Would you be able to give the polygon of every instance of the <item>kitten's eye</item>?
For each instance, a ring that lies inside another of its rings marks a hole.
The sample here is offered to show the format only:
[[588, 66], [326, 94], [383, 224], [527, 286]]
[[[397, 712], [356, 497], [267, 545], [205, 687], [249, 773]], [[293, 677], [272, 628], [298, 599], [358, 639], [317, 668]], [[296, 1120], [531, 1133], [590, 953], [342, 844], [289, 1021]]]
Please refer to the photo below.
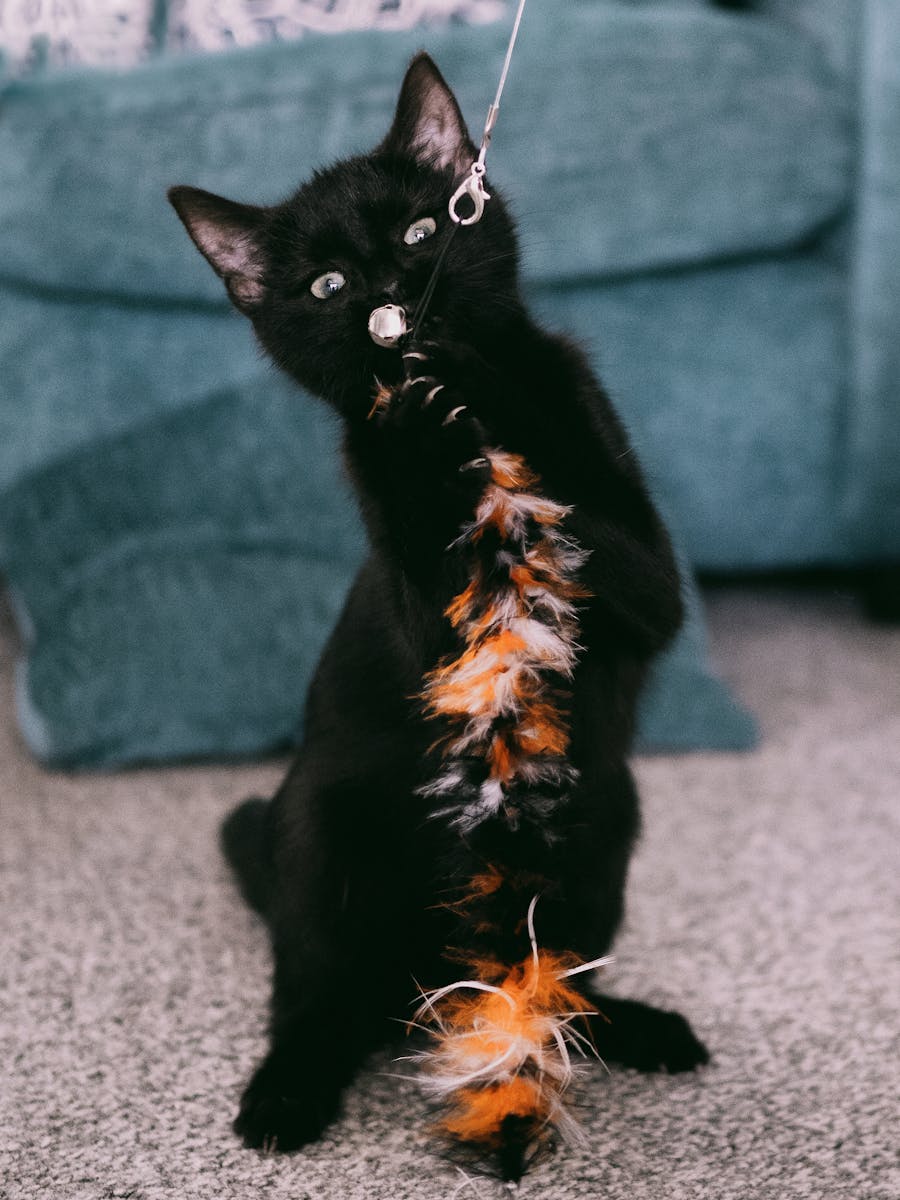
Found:
[[409, 227], [404, 235], [404, 243], [408, 245], [414, 245], [425, 240], [433, 235], [436, 231], [436, 224], [435, 220], [429, 217], [425, 217], [418, 220]]
[[316, 298], [326, 300], [330, 298], [343, 288], [346, 282], [345, 278], [339, 271], [330, 271], [318, 277], [310, 286], [310, 290]]

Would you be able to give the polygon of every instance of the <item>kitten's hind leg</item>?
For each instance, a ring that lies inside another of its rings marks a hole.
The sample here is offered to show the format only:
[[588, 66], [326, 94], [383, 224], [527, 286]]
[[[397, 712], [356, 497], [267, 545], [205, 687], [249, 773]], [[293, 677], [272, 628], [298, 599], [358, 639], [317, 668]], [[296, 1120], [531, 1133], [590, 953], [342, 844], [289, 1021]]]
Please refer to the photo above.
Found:
[[[290, 1152], [317, 1138], [338, 1114], [343, 1093], [369, 1053], [388, 1040], [395, 1026], [388, 1018], [406, 1014], [412, 987], [409, 971], [409, 911], [402, 854], [388, 812], [394, 778], [381, 785], [371, 774], [360, 780], [325, 781], [297, 767], [269, 811], [272, 881], [266, 916], [271, 932], [275, 963], [268, 1052], [245, 1089], [233, 1127], [247, 1147]], [[240, 809], [248, 823], [256, 809]]]
[[677, 1073], [692, 1070], [710, 1061], [710, 1053], [694, 1033], [686, 1019], [676, 1012], [660, 1009], [637, 1001], [601, 995], [590, 997], [591, 1006], [597, 1009], [598, 1015], [590, 1018], [590, 1031], [599, 1056], [605, 1061], [647, 1072], [663, 1071]]
[[270, 802], [254, 796], [239, 804], [226, 818], [220, 830], [220, 842], [224, 855], [234, 874], [242, 895], [247, 904], [264, 916], [268, 907], [273, 878], [269, 832]]
[[326, 996], [320, 994], [321, 982], [310, 980], [303, 996], [283, 980], [284, 965], [276, 965], [270, 1049], [252, 1076], [242, 1096], [233, 1128], [246, 1146], [268, 1151], [291, 1152], [318, 1138], [339, 1113], [344, 1089], [352, 1081], [368, 1052], [377, 1044], [369, 1014], [348, 1012], [345, 995], [331, 988]]

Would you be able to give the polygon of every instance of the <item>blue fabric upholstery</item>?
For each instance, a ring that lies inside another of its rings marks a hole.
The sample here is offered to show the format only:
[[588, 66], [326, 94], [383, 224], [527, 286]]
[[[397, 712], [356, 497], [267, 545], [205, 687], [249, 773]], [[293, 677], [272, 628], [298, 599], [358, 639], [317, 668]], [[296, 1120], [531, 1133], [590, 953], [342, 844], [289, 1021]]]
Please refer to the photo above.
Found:
[[19, 708], [24, 735], [43, 760], [64, 765], [97, 766], [148, 759], [260, 753], [286, 744], [299, 727], [304, 690], [325, 636], [336, 618], [362, 542], [339, 473], [332, 429], [323, 409], [300, 403], [287, 384], [264, 383], [221, 394], [93, 445], [36, 473], [6, 494], [2, 553], [29, 653], [19, 672]]
[[[164, 58], [122, 76], [76, 71], [5, 84], [0, 97], [0, 560], [31, 641], [20, 681], [22, 719], [35, 751], [56, 762], [97, 764], [200, 753], [251, 753], [287, 738], [296, 727], [305, 678], [360, 550], [354, 517], [331, 476], [333, 429], [309, 399], [291, 396], [260, 362], [245, 323], [233, 313], [162, 199], [165, 185], [187, 181], [253, 201], [279, 198], [315, 165], [373, 142], [385, 128], [404, 61], [423, 37], [367, 34], [266, 47], [212, 59]], [[529, 292], [547, 320], [584, 338], [634, 434], [654, 485], [694, 564], [719, 569], [900, 559], [900, 501], [897, 334], [900, 299], [900, 14], [892, 0], [760, 0], [740, 14], [714, 10], [700, 0], [575, 0], [529, 11], [491, 154], [491, 171], [508, 192], [522, 227]], [[645, 745], [746, 745], [752, 729], [704, 668], [700, 612], [662, 667], [641, 719]], [[505, 27], [430, 31], [427, 41], [478, 130], [505, 43]], [[313, 501], [329, 538], [313, 545], [293, 517]]]
[[[98, 767], [163, 758], [248, 755], [282, 748], [298, 736], [305, 687], [362, 553], [363, 537], [336, 462], [333, 421], [322, 406], [301, 402], [289, 384], [264, 379], [253, 386], [226, 392], [98, 443], [38, 471], [5, 494], [0, 556], [13, 583], [13, 600], [29, 651], [18, 669], [18, 705], [24, 737], [40, 759], [57, 765]], [[688, 627], [655, 673], [642, 708], [642, 744], [650, 749], [749, 745], [755, 726], [707, 670], [703, 626], [695, 592], [690, 592]]]
[[[537, 10], [522, 31], [491, 167], [499, 183], [508, 182], [525, 224], [528, 276], [541, 282], [602, 277], [795, 247], [844, 209], [849, 201], [851, 151], [846, 98], [838, 80], [812, 42], [789, 38], [779, 24], [754, 20], [735, 38], [733, 19], [713, 11], [663, 10], [649, 20], [646, 11], [591, 4]], [[0, 261], [5, 278], [111, 297], [221, 300], [221, 288], [200, 259], [184, 255], [179, 231], [158, 199], [171, 180], [184, 180], [261, 203], [282, 199], [314, 167], [375, 144], [389, 124], [402, 71], [422, 35], [366, 32], [267, 46], [222, 57], [161, 59], [125, 76], [76, 73], [14, 83], [4, 91], [0, 139]], [[481, 122], [493, 67], [501, 59], [507, 30], [500, 25], [476, 30], [454, 27], [432, 33], [428, 46], [456, 88], [475, 131]], [[565, 78], [547, 68], [548, 46], [554, 62], [566, 64]], [[612, 124], [617, 136], [597, 136]]]
[[869, 0], [750, 0], [749, 6], [753, 12], [769, 16], [810, 38], [822, 49], [834, 67], [848, 79], [856, 75], [861, 67], [862, 36], [866, 18], [863, 10]]
[[0, 491], [77, 447], [89, 447], [95, 440], [144, 422], [149, 416], [191, 404], [215, 388], [259, 376], [259, 359], [248, 324], [221, 305], [182, 307], [171, 305], [112, 303], [96, 298], [0, 284]]
[[549, 321], [572, 331], [593, 348], [596, 361], [630, 427], [659, 496], [677, 517], [691, 561], [719, 569], [764, 569], [780, 562], [800, 566], [836, 560], [850, 563], [862, 552], [843, 516], [846, 451], [837, 439], [844, 417], [842, 390], [847, 361], [844, 272], [830, 259], [810, 252], [659, 276], [635, 276], [602, 288], [589, 285], [538, 289], [536, 300]]
[[900, 7], [891, 0], [866, 0], [863, 44], [866, 52], [861, 71], [861, 144], [859, 197], [852, 258], [850, 386], [855, 403], [846, 407], [847, 454], [843, 484], [847, 526], [861, 555], [873, 560], [900, 559], [900, 339], [898, 335], [900, 304]]

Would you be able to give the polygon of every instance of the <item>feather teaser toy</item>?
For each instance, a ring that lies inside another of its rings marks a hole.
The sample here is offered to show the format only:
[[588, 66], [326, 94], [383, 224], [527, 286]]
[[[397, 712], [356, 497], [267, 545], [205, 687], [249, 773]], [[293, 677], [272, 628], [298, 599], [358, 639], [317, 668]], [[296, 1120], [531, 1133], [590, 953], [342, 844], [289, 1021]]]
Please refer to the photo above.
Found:
[[[445, 610], [460, 647], [426, 676], [422, 699], [426, 716], [441, 722], [442, 769], [419, 793], [435, 804], [431, 816], [446, 819], [464, 843], [483, 825], [501, 824], [512, 838], [500, 839], [507, 852], [479, 864], [453, 908], [460, 920], [458, 939], [471, 949], [450, 951], [472, 976], [423, 995], [412, 1023], [430, 1029], [434, 1045], [421, 1056], [427, 1090], [445, 1106], [438, 1130], [455, 1143], [497, 1155], [503, 1177], [515, 1181], [554, 1130], [572, 1140], [581, 1135], [564, 1099], [574, 1073], [572, 1055], [593, 1052], [592, 1042], [574, 1026], [579, 1018], [597, 1015], [568, 979], [609, 962], [608, 957], [584, 964], [568, 951], [538, 949], [533, 914], [541, 891], [554, 883], [525, 862], [514, 835], [524, 824], [537, 829], [547, 843], [559, 837], [553, 823], [578, 775], [568, 758], [569, 735], [564, 684], [572, 675], [579, 652], [577, 602], [588, 595], [576, 576], [588, 555], [560, 528], [570, 509], [541, 494], [538, 477], [521, 456], [498, 448], [483, 448], [491, 475], [473, 518], [449, 549], [465, 559], [468, 582]], [[485, 161], [525, 4], [520, 0], [495, 100], [489, 110], [478, 157], [448, 203], [453, 223], [416, 312], [412, 336], [421, 326], [449, 245], [458, 228], [478, 223], [491, 196], [484, 187]], [[509, 961], [496, 951], [509, 937], [510, 906], [527, 904], [525, 886], [538, 888], [526, 910], [531, 954]], [[372, 311], [368, 332], [377, 345], [392, 346], [408, 333], [405, 311], [391, 304]], [[392, 404], [392, 391], [379, 387], [373, 412]]]
[[[422, 995], [412, 1023], [431, 1030], [432, 1047], [420, 1056], [426, 1089], [444, 1105], [438, 1130], [457, 1145], [497, 1156], [504, 1178], [515, 1180], [554, 1131], [572, 1141], [581, 1137], [564, 1097], [574, 1075], [573, 1056], [596, 1053], [577, 1021], [596, 1013], [571, 981], [574, 976], [607, 965], [609, 957], [585, 963], [563, 948], [539, 949], [533, 918], [540, 894], [554, 885], [528, 857], [527, 829], [550, 845], [558, 836], [554, 824], [578, 775], [567, 756], [569, 737], [564, 689], [578, 658], [578, 602], [588, 595], [576, 576], [587, 555], [560, 527], [570, 509], [542, 495], [537, 478], [521, 456], [488, 448], [490, 477], [474, 517], [450, 549], [464, 556], [468, 581], [445, 610], [460, 647], [427, 675], [421, 699], [427, 716], [438, 722], [441, 769], [419, 792], [433, 803], [431, 817], [445, 820], [466, 846], [476, 845], [478, 833], [490, 829], [495, 852], [489, 864], [476, 854], [476, 867], [460, 897], [450, 907], [459, 919], [456, 940], [469, 949], [452, 948], [450, 956], [464, 965], [469, 977]], [[531, 953], [507, 960], [501, 948], [518, 938], [525, 920]]]

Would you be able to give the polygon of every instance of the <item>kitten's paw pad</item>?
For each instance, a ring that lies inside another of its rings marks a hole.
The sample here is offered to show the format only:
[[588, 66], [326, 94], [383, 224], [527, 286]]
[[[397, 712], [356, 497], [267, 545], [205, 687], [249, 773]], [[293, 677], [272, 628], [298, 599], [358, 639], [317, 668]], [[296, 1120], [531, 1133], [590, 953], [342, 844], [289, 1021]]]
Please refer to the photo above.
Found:
[[599, 1016], [592, 1021], [598, 1050], [602, 1058], [645, 1072], [663, 1071], [674, 1074], [692, 1070], [711, 1061], [708, 1050], [695, 1034], [687, 1020], [677, 1012], [662, 1010], [634, 1002], [611, 1002], [605, 1009], [602, 997], [597, 1003], [600, 1013], [608, 1013], [608, 1021]]
[[248, 1086], [242, 1098], [238, 1114], [231, 1127], [248, 1148], [256, 1148], [268, 1153], [285, 1153], [290, 1152], [318, 1139], [337, 1114], [339, 1106], [339, 1092], [329, 1089], [319, 1088], [303, 1094], [286, 1093], [282, 1079], [263, 1064]]

